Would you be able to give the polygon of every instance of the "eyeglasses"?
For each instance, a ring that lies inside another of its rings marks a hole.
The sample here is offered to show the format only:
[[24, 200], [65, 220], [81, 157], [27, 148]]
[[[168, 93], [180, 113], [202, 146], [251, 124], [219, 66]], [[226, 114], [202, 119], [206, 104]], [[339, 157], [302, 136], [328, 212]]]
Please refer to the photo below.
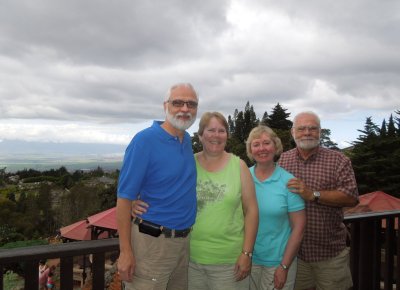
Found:
[[320, 126], [299, 126], [297, 127], [293, 127], [297, 130], [296, 131], [301, 133], [306, 131], [307, 129], [310, 132], [314, 133], [318, 132], [320, 128], [318, 127]]
[[172, 104], [172, 106], [179, 108], [183, 107], [186, 103], [187, 108], [192, 109], [193, 109], [197, 108], [198, 104], [199, 103], [195, 101], [191, 101], [175, 100], [168, 100], [167, 102]]

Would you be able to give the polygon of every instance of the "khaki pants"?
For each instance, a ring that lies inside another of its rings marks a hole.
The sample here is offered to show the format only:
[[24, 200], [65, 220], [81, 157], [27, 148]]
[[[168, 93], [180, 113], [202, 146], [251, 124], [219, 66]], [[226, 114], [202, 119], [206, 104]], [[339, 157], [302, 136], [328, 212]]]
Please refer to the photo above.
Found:
[[[269, 267], [258, 265], [253, 264], [252, 267], [250, 279], [250, 290], [274, 290], [274, 275], [276, 267]], [[294, 288], [295, 281], [297, 269], [297, 259], [294, 259], [288, 271], [287, 276], [286, 282], [282, 290], [293, 290]]]
[[298, 258], [298, 268], [295, 285], [295, 290], [301, 290], [316, 287], [317, 290], [348, 290], [352, 285], [352, 278], [349, 265], [350, 258], [349, 257], [349, 249], [345, 248], [338, 256], [328, 260], [317, 262], [313, 262], [307, 263]]
[[162, 233], [159, 237], [155, 237], [139, 232], [137, 225], [132, 223], [132, 232], [131, 239], [136, 262], [135, 271], [131, 282], [124, 282], [125, 289], [134, 290], [187, 290], [187, 276], [189, 256], [189, 236], [182, 238], [166, 238]]
[[208, 265], [201, 264], [190, 262], [189, 265], [189, 290], [249, 290], [249, 276], [240, 281], [236, 281], [234, 275], [234, 264]]

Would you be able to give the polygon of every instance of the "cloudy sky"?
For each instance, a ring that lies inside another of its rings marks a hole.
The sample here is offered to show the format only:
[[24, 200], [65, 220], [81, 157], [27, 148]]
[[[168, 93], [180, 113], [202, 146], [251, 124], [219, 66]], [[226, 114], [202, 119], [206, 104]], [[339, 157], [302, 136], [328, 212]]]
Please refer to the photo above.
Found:
[[200, 96], [199, 116], [204, 111], [216, 110], [231, 116], [235, 109], [243, 110], [248, 100], [260, 118], [265, 111], [269, 113], [278, 102], [293, 115], [302, 110], [314, 110], [321, 116], [323, 127], [331, 129], [333, 138], [341, 147], [356, 139], [369, 115], [379, 125], [400, 107], [400, 2], [393, 0], [314, 1], [220, 0], [167, 1], [110, 0], [1, 0], [0, 6], [0, 139], [39, 141], [127, 144], [137, 131], [149, 125], [152, 119], [164, 119], [162, 101], [169, 86], [178, 82], [192, 82]]

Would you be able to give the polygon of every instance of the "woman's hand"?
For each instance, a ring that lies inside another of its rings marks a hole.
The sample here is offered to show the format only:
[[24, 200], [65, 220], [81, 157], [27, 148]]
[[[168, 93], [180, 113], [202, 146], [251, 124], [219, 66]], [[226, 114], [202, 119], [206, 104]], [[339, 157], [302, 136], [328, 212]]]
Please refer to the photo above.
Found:
[[250, 257], [242, 253], [241, 253], [236, 262], [234, 272], [235, 270], [235, 275], [236, 281], [239, 281], [244, 279], [249, 275], [251, 268], [251, 266], [252, 262]]
[[281, 289], [283, 288], [285, 284], [287, 279], [288, 269], [284, 269], [280, 266], [278, 266], [275, 271], [274, 276], [274, 287], [277, 289]]

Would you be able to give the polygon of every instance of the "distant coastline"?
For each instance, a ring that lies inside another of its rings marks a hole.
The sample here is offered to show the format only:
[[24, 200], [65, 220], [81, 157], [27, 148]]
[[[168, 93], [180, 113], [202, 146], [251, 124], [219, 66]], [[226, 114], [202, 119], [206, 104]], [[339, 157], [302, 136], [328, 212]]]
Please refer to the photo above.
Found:
[[26, 169], [32, 169], [40, 171], [53, 169], [57, 169], [63, 166], [69, 171], [73, 172], [77, 170], [92, 170], [100, 167], [105, 171], [114, 171], [121, 168], [125, 147], [125, 145], [101, 144], [60, 143], [33, 142], [15, 141], [6, 140], [0, 143], [0, 168], [6, 167], [6, 172], [14, 172]]
[[106, 171], [114, 171], [121, 168], [122, 162], [122, 158], [95, 158], [86, 158], [83, 156], [78, 157], [80, 158], [75, 157], [65, 158], [57, 158], [53, 159], [49, 158], [33, 158], [15, 159], [10, 159], [6, 160], [0, 157], [0, 168], [6, 167], [5, 171], [10, 173], [20, 171], [26, 169], [28, 170], [31, 169], [42, 171], [54, 169], [57, 169], [63, 166], [70, 172], [73, 172], [77, 170], [89, 171], [95, 169], [99, 167]]

